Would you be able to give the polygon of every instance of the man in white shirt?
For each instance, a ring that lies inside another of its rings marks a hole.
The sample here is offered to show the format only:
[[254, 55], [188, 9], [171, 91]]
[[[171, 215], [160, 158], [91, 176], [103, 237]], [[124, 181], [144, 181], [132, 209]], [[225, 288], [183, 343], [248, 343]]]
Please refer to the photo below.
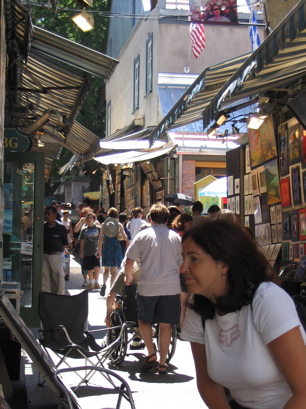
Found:
[[[158, 204], [154, 204], [150, 210], [151, 221], [152, 227], [147, 228], [138, 233], [127, 250], [127, 257], [125, 270], [126, 276], [126, 285], [131, 285], [133, 278], [132, 274], [134, 261], [140, 258], [141, 272], [137, 290], [138, 320], [141, 335], [144, 341], [148, 351], [148, 355], [141, 366], [141, 370], [144, 371], [154, 368], [158, 365], [158, 374], [167, 374], [166, 358], [171, 339], [171, 325], [179, 324], [180, 302], [180, 291], [181, 293], [179, 274], [181, 262], [181, 240], [178, 234], [173, 231], [168, 229], [166, 225], [169, 217], [169, 211], [164, 205]], [[151, 323], [159, 323], [160, 331], [160, 359], [158, 364], [157, 359], [155, 346], [152, 340]]]
[[133, 239], [141, 229], [141, 227], [147, 224], [145, 220], [142, 219], [143, 215], [143, 210], [141, 207], [137, 207], [132, 210], [133, 219], [129, 222], [129, 226], [128, 227], [130, 231], [131, 235], [131, 239], [133, 240]]

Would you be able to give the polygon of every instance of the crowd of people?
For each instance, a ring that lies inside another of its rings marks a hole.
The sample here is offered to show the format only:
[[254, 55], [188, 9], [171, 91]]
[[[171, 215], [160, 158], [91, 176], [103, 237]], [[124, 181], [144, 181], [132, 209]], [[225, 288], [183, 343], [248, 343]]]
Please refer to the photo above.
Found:
[[[301, 409], [306, 407], [306, 336], [291, 298], [276, 282], [271, 267], [256, 242], [251, 231], [242, 226], [239, 215], [213, 205], [206, 216], [202, 216], [203, 208], [202, 202], [195, 202], [192, 208], [192, 215], [184, 212], [179, 204], [167, 207], [159, 203], [153, 204], [145, 219], [141, 208], [133, 208], [132, 219], [112, 208], [98, 221], [98, 216], [89, 206], [81, 208], [80, 221], [68, 224], [64, 212], [60, 223], [56, 223], [57, 209], [51, 206], [46, 209], [45, 244], [52, 242], [52, 247], [44, 248], [44, 268], [54, 271], [60, 262], [59, 254], [62, 250], [61, 246], [69, 246], [67, 233], [72, 241], [72, 248], [79, 246], [85, 285], [88, 290], [100, 289], [100, 295], [105, 296], [108, 279], [110, 282], [110, 290], [106, 297], [107, 311], [105, 322], [107, 326], [111, 326], [110, 317], [115, 296], [133, 284], [138, 284], [136, 293], [139, 331], [148, 353], [140, 367], [140, 371], [156, 370], [157, 374], [164, 375], [169, 371], [166, 359], [171, 337], [171, 326], [176, 325], [182, 339], [190, 342], [196, 370], [198, 390], [207, 407], [213, 409], [245, 408], [260, 409], [292, 408]], [[54, 286], [54, 275], [48, 276], [43, 272], [43, 289], [63, 293], [63, 281], [59, 280], [58, 286]], [[158, 323], [160, 328], [160, 343], [158, 352], [152, 338], [151, 323]], [[102, 289], [99, 283], [100, 264], [104, 268]]]

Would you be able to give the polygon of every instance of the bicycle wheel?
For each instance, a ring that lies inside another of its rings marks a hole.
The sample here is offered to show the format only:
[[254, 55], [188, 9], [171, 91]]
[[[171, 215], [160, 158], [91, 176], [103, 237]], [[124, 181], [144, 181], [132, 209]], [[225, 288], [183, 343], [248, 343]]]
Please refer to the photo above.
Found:
[[[171, 325], [171, 338], [169, 347], [167, 355], [166, 361], [168, 364], [174, 355], [176, 349], [177, 339], [177, 330], [176, 325]], [[157, 324], [153, 324], [153, 330], [155, 330], [155, 335], [152, 334], [154, 339], [155, 337], [157, 340], [158, 350], [160, 350], [159, 341], [159, 330], [160, 332], [159, 325]]]
[[[114, 351], [110, 356], [110, 361], [114, 364], [118, 365], [122, 363], [126, 355], [127, 347], [127, 331], [125, 328], [122, 335], [117, 347]], [[113, 327], [118, 326], [121, 327], [125, 320], [124, 314], [120, 308], [116, 308], [111, 314], [110, 319]], [[107, 340], [108, 344], [113, 343], [120, 333], [121, 328], [117, 328], [107, 331]]]

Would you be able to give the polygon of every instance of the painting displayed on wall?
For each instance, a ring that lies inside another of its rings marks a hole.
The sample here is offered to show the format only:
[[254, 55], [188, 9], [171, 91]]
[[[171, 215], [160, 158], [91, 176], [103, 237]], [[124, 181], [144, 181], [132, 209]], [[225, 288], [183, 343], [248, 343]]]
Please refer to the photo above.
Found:
[[258, 175], [259, 193], [261, 194], [266, 192], [266, 185], [265, 170], [264, 166], [259, 166], [261, 167], [257, 168]]
[[276, 223], [282, 223], [282, 217], [281, 208], [281, 204], [277, 205], [276, 206]]
[[306, 208], [304, 208], [298, 210], [299, 218], [299, 232], [300, 240], [306, 240]]
[[279, 127], [279, 131], [280, 151], [279, 156], [280, 172], [280, 176], [284, 176], [288, 174], [289, 170], [288, 146], [288, 139], [287, 126], [288, 125], [284, 124]]
[[288, 177], [285, 178], [280, 180], [281, 198], [281, 206], [283, 207], [287, 207], [291, 206], [291, 202], [290, 185], [290, 178]]
[[304, 201], [305, 204], [306, 202], [306, 171], [303, 171], [302, 174], [302, 186]]
[[291, 240], [294, 241], [298, 241], [299, 239], [299, 232], [298, 215], [298, 211], [296, 210], [292, 210], [291, 213]]
[[263, 163], [270, 159], [277, 157], [277, 151], [275, 137], [273, 122], [272, 117], [268, 116], [258, 130], [248, 128], [248, 136], [249, 140], [250, 152], [251, 166], [254, 167]]
[[290, 212], [285, 212], [284, 214], [283, 212], [283, 218], [282, 225], [283, 233], [282, 231], [283, 240], [287, 240], [291, 238], [290, 225]]
[[305, 168], [306, 166], [306, 128], [305, 130], [302, 126], [300, 130], [301, 140], [301, 160], [302, 168]]
[[294, 205], [298, 205], [302, 204], [301, 196], [301, 192], [300, 173], [300, 166], [296, 166], [296, 167], [291, 168], [291, 176], [292, 196], [292, 201]]
[[249, 145], [246, 145], [245, 150], [245, 173], [249, 173], [251, 172], [250, 159], [250, 154]]
[[289, 141], [288, 139], [289, 151], [289, 161], [290, 165], [296, 164], [296, 163], [300, 162], [301, 156], [300, 132], [300, 126], [298, 122], [296, 122], [296, 124], [288, 128], [288, 135]]
[[251, 175], [251, 185], [253, 196], [255, 196], [259, 194], [258, 180], [258, 176], [257, 169], [256, 170], [252, 170]]
[[281, 201], [279, 184], [278, 163], [277, 159], [274, 159], [264, 165], [265, 171], [266, 183], [267, 189], [268, 205], [271, 205], [277, 203]]
[[258, 196], [254, 198], [254, 216], [255, 224], [258, 224], [262, 222], [262, 216], [260, 200], [259, 196]]

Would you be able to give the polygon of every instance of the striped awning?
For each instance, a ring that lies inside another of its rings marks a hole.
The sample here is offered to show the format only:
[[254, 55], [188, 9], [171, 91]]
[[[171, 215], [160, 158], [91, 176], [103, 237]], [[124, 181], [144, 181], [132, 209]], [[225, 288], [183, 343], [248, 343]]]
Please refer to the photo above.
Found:
[[273, 31], [257, 49], [251, 55], [232, 76], [229, 81], [225, 83], [206, 108], [203, 113], [204, 128], [207, 128], [217, 115], [219, 110], [223, 109], [227, 106], [248, 97], [256, 97], [268, 91], [278, 90], [284, 88], [290, 89], [291, 84], [306, 75], [306, 0], [301, 0], [296, 6]]
[[41, 143], [33, 145], [33, 150], [45, 152], [47, 169], [56, 157], [57, 158], [63, 146], [69, 150], [75, 155], [92, 156], [92, 152], [97, 150], [99, 138], [75, 120], [90, 87], [92, 75], [105, 79], [112, 73], [118, 61], [108, 56], [36, 26], [32, 25], [29, 10], [17, 0], [6, 0], [5, 16], [7, 28], [7, 51], [10, 61], [8, 78], [12, 78], [6, 104], [11, 108], [7, 111], [12, 114], [11, 120], [23, 132], [31, 128], [32, 124], [39, 123], [39, 118], [49, 111], [49, 122], [40, 126], [45, 133], [39, 137]]
[[234, 72], [240, 67], [242, 63], [246, 61], [250, 54], [246, 54], [242, 56], [236, 57], [232, 59], [209, 67], [204, 70], [182, 96], [169, 112], [153, 130], [150, 135], [150, 139], [153, 141], [160, 138], [165, 131], [183, 126], [187, 124], [202, 120], [202, 114], [204, 110], [226, 82], [230, 79]]

